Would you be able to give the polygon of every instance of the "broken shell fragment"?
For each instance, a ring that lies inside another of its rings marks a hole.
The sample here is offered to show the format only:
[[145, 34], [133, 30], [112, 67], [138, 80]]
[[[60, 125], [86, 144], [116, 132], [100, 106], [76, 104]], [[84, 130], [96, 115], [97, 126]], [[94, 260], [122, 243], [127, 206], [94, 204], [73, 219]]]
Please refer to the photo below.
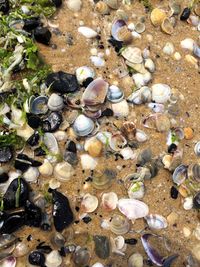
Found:
[[98, 164], [96, 159], [87, 154], [83, 154], [80, 156], [81, 160], [81, 165], [83, 170], [94, 170], [96, 168], [97, 164]]
[[[150, 102], [151, 100], [151, 91], [149, 87], [145, 86], [144, 86], [139, 89], [135, 91], [128, 97], [127, 101], [136, 105], [138, 105]], [[133, 77], [136, 78], [136, 76]]]
[[137, 181], [139, 182], [136, 182], [132, 183], [128, 190], [128, 192], [129, 198], [134, 199], [142, 199], [145, 193], [145, 187], [143, 182]]
[[47, 176], [47, 177], [52, 175], [53, 171], [53, 167], [51, 163], [46, 159], [44, 159], [44, 161], [42, 165], [41, 166], [40, 165], [38, 169], [41, 175], [43, 176]]
[[162, 23], [161, 26], [161, 28], [163, 32], [168, 34], [171, 35], [173, 33], [174, 29], [172, 24], [169, 18], [165, 18]]
[[85, 194], [83, 198], [81, 203], [81, 207], [82, 211], [87, 213], [91, 213], [97, 209], [98, 205], [98, 198], [95, 196], [88, 193], [86, 194]]
[[119, 134], [115, 133], [117, 134], [112, 135], [110, 139], [109, 144], [112, 150], [116, 151], [120, 151], [127, 143], [127, 142], [124, 136], [118, 133]]
[[156, 8], [152, 10], [150, 17], [151, 21], [154, 26], [160, 26], [165, 18], [166, 18], [166, 14], [164, 10], [157, 8]]
[[118, 236], [115, 238], [110, 237], [112, 238], [110, 238], [111, 244], [112, 252], [122, 256], [126, 255], [125, 254], [124, 252], [126, 251], [127, 245], [125, 242], [125, 240], [123, 236]]
[[45, 261], [45, 265], [48, 267], [59, 267], [61, 265], [62, 261], [62, 256], [61, 258], [60, 254], [57, 250], [53, 250], [48, 254], [47, 255]]
[[152, 59], [148, 58], [145, 60], [145, 64], [144, 65], [146, 69], [152, 73], [155, 71], [155, 64]]
[[110, 193], [104, 193], [102, 196], [102, 206], [105, 210], [110, 211], [116, 209], [118, 201], [118, 197], [116, 193], [112, 192], [108, 192]]
[[168, 55], [172, 55], [173, 54], [175, 49], [173, 43], [169, 42], [167, 42], [163, 48], [163, 53], [167, 54]]
[[195, 43], [195, 41], [194, 40], [190, 38], [187, 38], [181, 41], [181, 46], [183, 49], [187, 49], [188, 50], [193, 51]]
[[130, 227], [130, 225], [128, 219], [120, 215], [114, 214], [116, 215], [112, 216], [112, 219], [110, 223], [110, 230], [117, 235], [121, 235], [125, 234], [129, 231]]
[[149, 139], [148, 135], [143, 131], [138, 129], [136, 131], [136, 135], [135, 136], [137, 141], [141, 143], [145, 142]]
[[167, 221], [163, 216], [155, 214], [150, 214], [146, 216], [145, 219], [148, 225], [151, 229], [163, 229], [167, 227], [168, 226]]

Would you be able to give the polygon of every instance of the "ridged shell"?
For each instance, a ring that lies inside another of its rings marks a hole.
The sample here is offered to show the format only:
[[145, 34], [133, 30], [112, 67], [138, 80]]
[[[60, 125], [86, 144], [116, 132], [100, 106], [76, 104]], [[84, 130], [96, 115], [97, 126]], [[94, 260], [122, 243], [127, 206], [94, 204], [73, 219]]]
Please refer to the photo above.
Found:
[[112, 181], [116, 176], [116, 175], [112, 170], [106, 169], [103, 171], [97, 171], [94, 173], [92, 183], [93, 187], [100, 190], [107, 189], [111, 186]]
[[164, 84], [154, 84], [152, 87], [152, 101], [153, 99], [156, 103], [160, 103], [162, 104], [166, 102], [170, 99], [171, 93], [171, 89], [168, 85]]
[[142, 63], [143, 59], [142, 57], [142, 53], [140, 49], [136, 47], [131, 46], [127, 46], [122, 52], [122, 56], [129, 61], [133, 63], [138, 64]]
[[56, 111], [61, 110], [64, 106], [64, 102], [62, 97], [55, 93], [54, 93], [49, 97], [48, 102], [47, 104], [49, 109], [52, 111]]
[[124, 217], [120, 215], [116, 214], [112, 216], [112, 219], [110, 223], [110, 230], [117, 235], [121, 235], [125, 234], [129, 231], [130, 227], [129, 221]]
[[167, 221], [163, 216], [155, 214], [150, 214], [146, 216], [145, 219], [148, 225], [151, 229], [163, 229], [167, 227], [168, 225]]
[[115, 86], [116, 85], [111, 85], [108, 89], [107, 98], [110, 102], [115, 103], [119, 102], [124, 98], [124, 94], [119, 87]]
[[128, 260], [128, 267], [142, 267], [143, 265], [143, 257], [142, 255], [138, 253], [135, 253], [131, 255]]
[[151, 21], [154, 26], [160, 26], [164, 19], [165, 19], [166, 15], [165, 11], [161, 9], [157, 8], [156, 8], [152, 10], [150, 17]]
[[135, 199], [120, 199], [118, 202], [118, 207], [121, 213], [125, 215], [128, 219], [133, 220], [147, 216], [149, 212], [149, 208], [148, 207], [145, 203]]
[[120, 130], [121, 130], [122, 133], [129, 141], [133, 141], [135, 139], [136, 131], [136, 126], [134, 122], [126, 121], [128, 122], [124, 122]]
[[197, 142], [194, 148], [194, 151], [197, 156], [200, 157], [200, 141], [198, 142]]
[[90, 213], [94, 212], [97, 209], [98, 205], [98, 198], [95, 196], [88, 193], [86, 194], [85, 194], [82, 200], [81, 204], [81, 208], [83, 212]]
[[93, 121], [89, 118], [82, 114], [78, 116], [74, 122], [73, 127], [74, 132], [79, 136], [86, 136], [88, 135], [94, 130], [95, 126]]
[[173, 182], [178, 185], [180, 185], [184, 182], [187, 177], [187, 171], [188, 167], [185, 165], [182, 164], [180, 165], [174, 170], [172, 178], [173, 178]]

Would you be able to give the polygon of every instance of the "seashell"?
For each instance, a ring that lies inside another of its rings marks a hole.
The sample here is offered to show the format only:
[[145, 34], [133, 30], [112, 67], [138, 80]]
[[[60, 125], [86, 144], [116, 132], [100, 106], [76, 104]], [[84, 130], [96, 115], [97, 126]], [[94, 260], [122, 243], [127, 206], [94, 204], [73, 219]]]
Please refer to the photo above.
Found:
[[50, 110], [52, 111], [56, 111], [61, 110], [64, 106], [64, 102], [62, 97], [55, 93], [53, 93], [53, 95], [52, 93], [50, 97], [49, 97], [47, 105]]
[[114, 214], [112, 217], [110, 224], [110, 228], [111, 232], [112, 232], [117, 235], [123, 235], [127, 233], [128, 233], [129, 229], [130, 229], [130, 225], [128, 220], [122, 216], [117, 214]]
[[93, 264], [91, 267], [105, 267], [102, 263], [96, 262], [98, 263]]
[[167, 227], [168, 225], [167, 221], [163, 216], [155, 214], [150, 214], [146, 216], [145, 219], [148, 225], [151, 229], [163, 229]]
[[149, 87], [145, 86], [144, 86], [139, 89], [135, 91], [128, 97], [127, 101], [136, 105], [138, 105], [146, 103], [150, 101], [151, 101], [151, 91]]
[[194, 153], [195, 151], [196, 156], [200, 157], [200, 141], [198, 142], [197, 142], [194, 148]]
[[91, 67], [85, 66], [83, 66], [76, 69], [76, 77], [80, 85], [81, 84], [82, 84], [85, 80], [89, 78], [93, 78], [95, 77], [95, 73], [93, 69]]
[[145, 74], [147, 72], [146, 68], [145, 68], [143, 63], [137, 64], [131, 62], [127, 60], [126, 59], [125, 64], [130, 67], [131, 67], [131, 70], [132, 68], [134, 72], [139, 72], [137, 73]]
[[117, 236], [116, 238], [112, 238], [111, 236], [110, 240], [111, 244], [112, 252], [122, 256], [126, 254], [123, 252], [125, 252], [127, 248], [127, 243], [126, 245], [125, 240], [123, 236]]
[[200, 3], [196, 3], [194, 9], [195, 14], [198, 16], [200, 16]]
[[25, 173], [24, 171], [23, 177], [27, 182], [32, 183], [36, 183], [40, 173], [39, 174], [38, 168], [34, 167], [29, 167], [27, 171]]
[[171, 89], [168, 85], [164, 84], [161, 84], [157, 83], [159, 84], [154, 84], [152, 87], [152, 101], [153, 99], [156, 103], [160, 103], [162, 104], [166, 102], [170, 99], [171, 93]]
[[118, 133], [114, 134], [111, 137], [109, 141], [109, 145], [112, 150], [116, 151], [120, 151], [127, 143], [127, 141], [124, 136]]
[[181, 43], [180, 43], [182, 48], [185, 49], [192, 51], [193, 51], [195, 43], [195, 41], [194, 40], [190, 38], [187, 38], [183, 40], [182, 39]]
[[58, 267], [60, 266], [62, 262], [62, 258], [57, 250], [53, 250], [48, 254], [46, 255], [45, 264], [48, 267]]
[[0, 262], [1, 266], [2, 267], [15, 267], [17, 262], [15, 257], [11, 256], [8, 257], [2, 261]]
[[140, 88], [146, 85], [150, 82], [152, 78], [151, 73], [147, 71], [146, 73], [142, 74], [141, 73], [133, 74], [132, 78], [133, 78], [134, 81], [137, 88]]
[[168, 117], [164, 114], [158, 114], [160, 115], [156, 116], [155, 123], [156, 128], [158, 132], [165, 132], [169, 131], [170, 127], [170, 121]]
[[73, 125], [73, 129], [76, 135], [81, 136], [86, 136], [90, 134], [94, 129], [95, 126], [93, 121], [89, 118], [82, 114], [78, 116], [75, 120]]
[[102, 142], [97, 139], [96, 137], [92, 137], [92, 138], [86, 140], [84, 146], [85, 151], [87, 151], [88, 152], [90, 156], [95, 157], [99, 157], [101, 154], [103, 147], [103, 146]]
[[91, 56], [90, 59], [92, 63], [93, 63], [95, 67], [103, 67], [105, 65], [105, 61], [102, 57], [98, 56]]
[[44, 96], [40, 96], [36, 97], [32, 96], [29, 100], [29, 105], [30, 113], [37, 115], [41, 114], [45, 114], [48, 110], [47, 104], [48, 100], [48, 97]]
[[69, 181], [72, 176], [73, 176], [75, 171], [74, 170], [72, 166], [67, 162], [63, 162], [65, 161], [61, 162], [60, 162], [55, 165], [54, 171], [53, 173], [55, 178], [61, 182], [65, 182]]
[[110, 137], [111, 139], [112, 134], [109, 132], [103, 131], [105, 132], [101, 132], [97, 133], [96, 138], [100, 141], [105, 145], [108, 145], [109, 143]]
[[200, 182], [200, 164], [196, 163], [194, 164], [190, 164], [188, 167], [188, 178], [193, 180], [197, 182]]
[[124, 26], [122, 27], [118, 30], [117, 35], [118, 41], [121, 41], [127, 44], [131, 42], [133, 38], [131, 31], [129, 30], [127, 26]]
[[187, 20], [188, 23], [193, 25], [193, 26], [197, 27], [199, 23], [199, 17], [192, 15], [190, 15], [190, 16]]
[[113, 109], [114, 116], [122, 118], [120, 117], [127, 117], [129, 114], [129, 108], [128, 104], [126, 100], [122, 100], [122, 101], [117, 103], [113, 103], [111, 106], [112, 111]]
[[112, 180], [116, 178], [116, 172], [111, 169], [106, 169], [103, 171], [96, 171], [93, 177], [93, 179], [92, 183], [93, 187], [100, 190], [109, 188], [111, 186]]
[[143, 62], [142, 53], [142, 52], [139, 48], [131, 46], [127, 46], [122, 52], [121, 55], [126, 59], [132, 63], [139, 64]]
[[187, 173], [188, 167], [185, 165], [182, 164], [180, 165], [174, 170], [172, 178], [174, 183], [178, 185], [181, 185], [187, 178]]
[[104, 193], [102, 196], [102, 205], [103, 209], [108, 210], [106, 211], [110, 211], [116, 209], [118, 201], [118, 197], [116, 193], [112, 192], [108, 192], [110, 193]]
[[61, 183], [57, 180], [53, 178], [53, 180], [52, 178], [49, 182], [49, 188], [54, 189], [52, 190], [58, 189], [61, 185]]
[[135, 31], [140, 34], [144, 32], [146, 28], [144, 23], [140, 22], [139, 22], [135, 24]]
[[95, 31], [91, 28], [85, 26], [81, 26], [78, 28], [78, 32], [84, 36], [85, 37], [89, 39], [95, 38], [97, 36], [97, 32]]
[[137, 128], [135, 137], [137, 141], [141, 143], [145, 142], [149, 139], [148, 135], [143, 131], [138, 129]]
[[1, 260], [7, 257], [12, 254], [15, 249], [17, 240], [15, 236], [11, 234], [1, 234], [0, 239], [0, 263], [1, 261]]
[[128, 192], [129, 198], [134, 199], [142, 199], [144, 197], [145, 191], [145, 187], [143, 182], [137, 181], [139, 182], [136, 182], [132, 183], [128, 190]]
[[200, 209], [200, 191], [198, 191], [194, 197], [193, 200], [193, 204], [194, 208], [199, 209]]
[[83, 212], [90, 213], [94, 212], [97, 208], [98, 206], [98, 198], [95, 196], [88, 193], [86, 194], [85, 194], [81, 202], [81, 208]]
[[20, 243], [16, 244], [15, 250], [13, 252], [13, 256], [17, 258], [18, 257], [22, 257], [28, 254], [29, 250], [28, 246], [23, 242], [18, 242]]
[[58, 142], [62, 141], [66, 141], [68, 137], [67, 133], [64, 131], [59, 130], [53, 133], [55, 137]]
[[96, 79], [90, 83], [84, 92], [81, 100], [84, 105], [88, 106], [92, 106], [105, 103], [104, 102], [108, 91], [108, 83], [106, 82], [101, 78], [98, 78]]
[[67, 6], [71, 11], [76, 12], [80, 11], [82, 5], [82, 1], [80, 0], [67, 0], [66, 5], [67, 3]]
[[143, 256], [139, 253], [135, 253], [131, 255], [128, 260], [128, 267], [143, 267]]
[[181, 11], [181, 2], [174, 0], [173, 1], [169, 1], [169, 6], [171, 10], [171, 16], [175, 15], [179, 15]]
[[48, 150], [49, 154], [47, 155], [47, 159], [50, 161], [54, 161], [58, 160], [56, 158], [59, 154], [60, 153], [57, 141], [55, 137], [52, 133], [45, 133], [43, 137], [43, 140], [44, 144]]
[[193, 232], [193, 236], [194, 235], [196, 239], [200, 241], [200, 225], [198, 222], [197, 226]]
[[169, 18], [165, 18], [162, 23], [161, 26], [161, 28], [163, 32], [168, 34], [171, 35], [173, 33], [174, 29], [172, 24]]
[[73, 255], [73, 260], [75, 264], [75, 265], [80, 267], [85, 266], [89, 263], [91, 256], [89, 250], [86, 248], [77, 247], [74, 254]]
[[129, 17], [126, 11], [121, 9], [118, 9], [116, 12], [116, 17], [123, 20], [128, 21]]
[[124, 160], [128, 160], [132, 159], [132, 160], [136, 158], [136, 155], [130, 147], [126, 147], [120, 150], [120, 154], [121, 154]]
[[111, 8], [117, 10], [119, 7], [119, 0], [104, 0], [107, 5]]
[[166, 107], [162, 104], [156, 103], [151, 102], [153, 103], [149, 103], [148, 106], [150, 109], [156, 113], [163, 113], [165, 108]]
[[17, 132], [17, 135], [21, 137], [27, 141], [34, 133], [33, 127], [32, 129], [26, 122], [23, 127], [17, 129], [16, 134]]
[[123, 97], [124, 99], [124, 94], [120, 89], [120, 88], [114, 85], [111, 85], [108, 89], [107, 98], [110, 102], [114, 103], [118, 103], [118, 102], [122, 101]]
[[148, 207], [145, 203], [135, 199], [120, 199], [118, 202], [118, 208], [121, 213], [125, 215], [128, 219], [133, 220], [147, 216], [149, 212], [149, 208]]
[[105, 236], [95, 235], [93, 238], [95, 245], [95, 252], [98, 257], [102, 259], [105, 259], [109, 257], [110, 253], [110, 243], [108, 237]]
[[164, 10], [157, 8], [156, 8], [152, 10], [150, 17], [151, 21], [154, 26], [160, 26], [165, 18], [166, 18], [166, 14]]
[[110, 13], [110, 9], [107, 4], [103, 1], [100, 1], [96, 3], [95, 7], [95, 11], [96, 11], [101, 14], [104, 15], [108, 15]]
[[96, 159], [87, 154], [83, 154], [80, 156], [81, 160], [81, 165], [83, 170], [94, 170], [96, 168], [97, 164], [98, 164]]
[[195, 44], [195, 46], [194, 44], [193, 54], [199, 58], [200, 58], [200, 46], [199, 46]]
[[111, 30], [111, 34], [114, 39], [118, 41], [120, 41], [119, 36], [118, 38], [118, 33], [120, 29], [125, 27], [127, 26], [126, 23], [123, 19], [117, 19], [119, 20], [115, 20], [112, 24]]
[[135, 140], [136, 128], [136, 126], [134, 122], [128, 121], [126, 122], [124, 122], [120, 130], [121, 130], [122, 134], [130, 141]]
[[155, 70], [156, 68], [154, 63], [152, 59], [148, 58], [145, 60], [145, 64], [144, 65], [146, 69], [152, 73], [156, 71]]
[[167, 42], [163, 48], [163, 53], [167, 54], [168, 55], [172, 55], [173, 54], [175, 49], [173, 43], [169, 42]]
[[183, 207], [185, 210], [189, 210], [193, 208], [193, 196], [188, 196], [190, 197], [186, 197], [184, 200]]

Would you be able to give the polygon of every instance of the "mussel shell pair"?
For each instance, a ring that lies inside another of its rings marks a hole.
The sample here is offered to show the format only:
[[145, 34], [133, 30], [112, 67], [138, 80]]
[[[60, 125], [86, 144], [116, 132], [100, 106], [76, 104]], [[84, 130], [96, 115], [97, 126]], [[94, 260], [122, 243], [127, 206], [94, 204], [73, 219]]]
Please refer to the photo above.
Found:
[[45, 45], [49, 45], [50, 44], [50, 40], [52, 35], [48, 28], [46, 27], [39, 26], [35, 28], [33, 33], [34, 35], [34, 37], [36, 41]]
[[15, 167], [17, 169], [22, 171], [23, 172], [27, 171], [30, 166], [34, 167], [38, 167], [42, 165], [42, 163], [38, 161], [32, 159], [27, 156], [28, 155], [22, 154], [18, 154], [15, 160], [14, 168]]
[[63, 121], [61, 113], [53, 111], [54, 112], [52, 112], [41, 122], [42, 126], [41, 126], [44, 131], [47, 132], [54, 132], [58, 129], [62, 122]]

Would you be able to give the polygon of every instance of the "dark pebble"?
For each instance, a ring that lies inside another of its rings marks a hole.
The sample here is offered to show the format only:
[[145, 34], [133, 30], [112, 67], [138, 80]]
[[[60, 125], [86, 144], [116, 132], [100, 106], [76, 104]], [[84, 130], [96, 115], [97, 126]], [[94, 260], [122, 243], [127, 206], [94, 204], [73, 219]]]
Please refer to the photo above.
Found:
[[168, 148], [168, 153], [174, 153], [177, 149], [177, 145], [172, 143]]
[[66, 147], [66, 151], [67, 150], [71, 152], [76, 153], [77, 151], [76, 145], [74, 141], [69, 140], [67, 143]]
[[28, 259], [30, 264], [37, 266], [45, 266], [45, 257], [43, 253], [39, 251], [34, 251], [30, 253]]
[[81, 220], [86, 224], [87, 224], [93, 220], [88, 216], [85, 217]]
[[62, 0], [52, 0], [53, 3], [57, 8], [61, 6], [62, 4]]
[[27, 143], [31, 146], [35, 146], [38, 145], [40, 138], [39, 134], [40, 133], [36, 132], [31, 136], [30, 136], [28, 140], [27, 139]]
[[106, 116], [108, 117], [113, 116], [114, 113], [113, 113], [112, 109], [108, 108], [106, 108], [106, 109], [102, 111], [101, 117]]
[[179, 193], [177, 189], [175, 188], [177, 187], [172, 186], [170, 192], [171, 198], [176, 199], [178, 198], [178, 193]]
[[125, 243], [130, 245], [134, 245], [137, 244], [138, 241], [136, 240], [138, 239], [132, 238], [128, 239], [125, 239]]
[[40, 147], [36, 148], [34, 151], [34, 155], [37, 156], [42, 156], [46, 155], [46, 152]]
[[93, 78], [92, 77], [88, 77], [85, 81], [83, 81], [82, 85], [84, 85], [82, 86], [86, 88], [93, 80]]
[[35, 28], [34, 33], [34, 37], [36, 41], [45, 45], [49, 45], [51, 37], [51, 33], [48, 28], [39, 26], [40, 27]]
[[191, 12], [190, 8], [186, 7], [186, 9], [185, 7], [180, 17], [180, 20], [184, 21], [188, 19], [191, 13]]
[[30, 32], [36, 28], [36, 27], [40, 26], [41, 23], [39, 17], [31, 17], [33, 18], [24, 19], [24, 25], [23, 29], [28, 32]]
[[8, 13], [10, 7], [9, 2], [9, 0], [0, 0], [0, 12], [2, 12], [4, 14]]
[[4, 172], [0, 174], [0, 184], [3, 183], [7, 182], [9, 178], [8, 174]]
[[12, 148], [9, 146], [4, 146], [6, 147], [1, 147], [0, 150], [0, 163], [4, 163], [8, 162], [12, 159], [13, 155]]
[[31, 128], [36, 129], [40, 126], [41, 122], [41, 120], [39, 116], [30, 114], [31, 115], [27, 115], [27, 120], [28, 124]]

